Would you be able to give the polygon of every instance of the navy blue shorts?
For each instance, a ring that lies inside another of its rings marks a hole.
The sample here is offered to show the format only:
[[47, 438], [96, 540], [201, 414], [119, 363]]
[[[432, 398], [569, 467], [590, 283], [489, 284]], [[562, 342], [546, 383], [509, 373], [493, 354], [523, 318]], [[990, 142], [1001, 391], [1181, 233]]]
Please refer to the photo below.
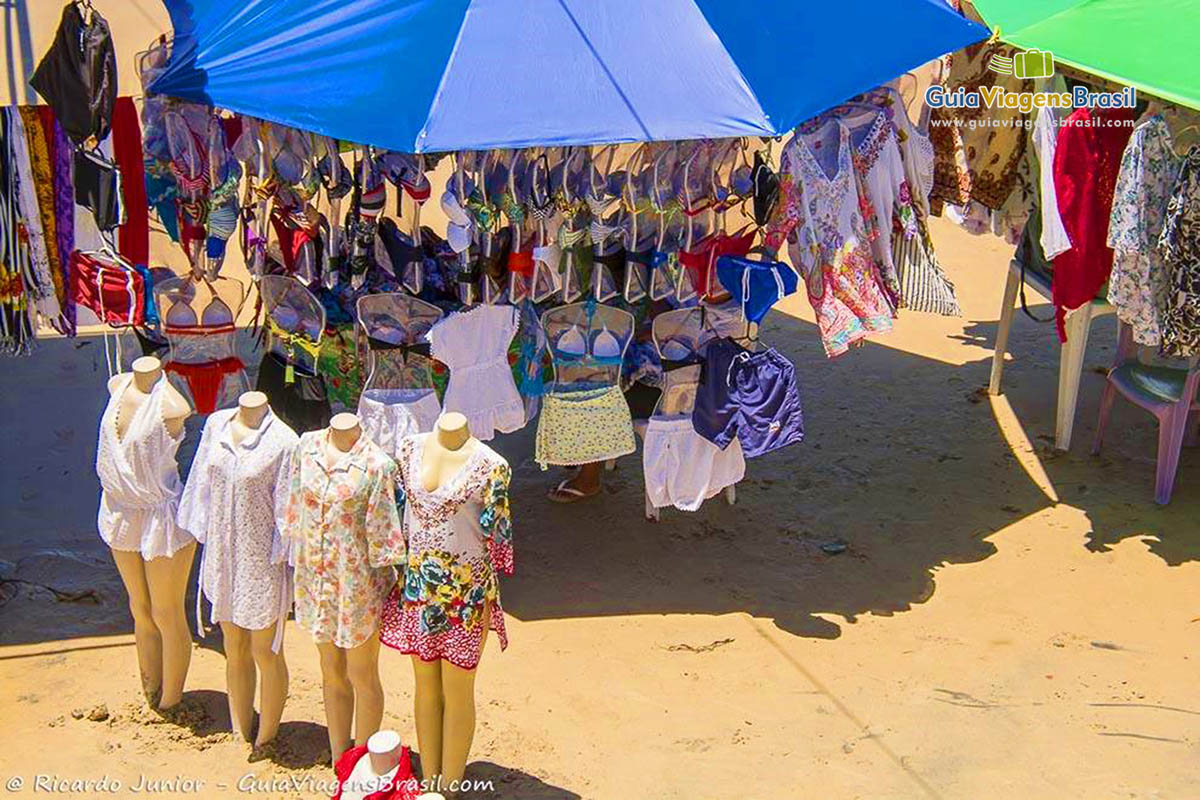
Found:
[[804, 434], [800, 398], [793, 364], [773, 348], [758, 352], [748, 351], [729, 338], [712, 340], [707, 347], [692, 418], [694, 428], [702, 436], [723, 450], [737, 437], [747, 458], [755, 457], [803, 440]]

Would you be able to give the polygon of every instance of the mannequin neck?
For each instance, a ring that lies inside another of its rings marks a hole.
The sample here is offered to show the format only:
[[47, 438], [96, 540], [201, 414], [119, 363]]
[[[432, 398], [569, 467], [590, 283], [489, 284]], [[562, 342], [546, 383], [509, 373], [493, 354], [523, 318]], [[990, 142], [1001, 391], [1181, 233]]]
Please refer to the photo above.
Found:
[[361, 429], [357, 426], [347, 429], [329, 428], [330, 441], [336, 449], [342, 452], [349, 452], [357, 442], [361, 434]]
[[133, 370], [133, 381], [139, 391], [143, 393], [149, 393], [158, 382], [162, 375], [162, 370], [161, 366], [156, 366], [151, 368], [137, 369]]
[[446, 450], [456, 451], [460, 449], [469, 441], [471, 434], [468, 426], [464, 424], [458, 425], [443, 424], [440, 420], [436, 429], [437, 443]]
[[239, 405], [238, 416], [239, 421], [248, 429], [257, 430], [261, 425], [267, 414], [269, 407], [265, 404], [254, 406]]
[[368, 756], [372, 773], [378, 776], [386, 774], [397, 767], [399, 760], [399, 747], [395, 750], [379, 753], [369, 751]]

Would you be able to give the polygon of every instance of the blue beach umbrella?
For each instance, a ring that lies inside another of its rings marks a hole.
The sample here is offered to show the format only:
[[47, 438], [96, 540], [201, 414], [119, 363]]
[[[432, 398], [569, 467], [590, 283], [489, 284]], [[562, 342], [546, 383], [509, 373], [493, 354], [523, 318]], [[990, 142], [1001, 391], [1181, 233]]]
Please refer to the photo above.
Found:
[[783, 134], [820, 111], [936, 57], [987, 37], [989, 31], [956, 15], [942, 0], [752, 0], [285, 0], [165, 0], [176, 34], [170, 62], [151, 90], [355, 142], [412, 152]]

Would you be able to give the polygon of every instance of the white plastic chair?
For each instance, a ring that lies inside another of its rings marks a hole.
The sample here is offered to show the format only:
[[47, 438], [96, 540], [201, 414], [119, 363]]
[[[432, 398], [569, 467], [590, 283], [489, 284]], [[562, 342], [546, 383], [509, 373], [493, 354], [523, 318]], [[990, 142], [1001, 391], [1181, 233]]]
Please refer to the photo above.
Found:
[[[1058, 450], [1069, 451], [1083, 364], [1091, 323], [1096, 319], [1116, 311], [1105, 299], [1098, 297], [1090, 303], [1068, 312], [1065, 321], [1067, 340], [1061, 347], [1055, 434], [1055, 445]], [[1001, 383], [1008, 340], [1022, 278], [1021, 263], [1015, 259], [1011, 261], [1001, 309], [988, 393], [995, 396], [1001, 394]], [[1052, 297], [1050, 284], [1047, 277], [1030, 269], [1025, 269], [1025, 283], [1047, 299]]]

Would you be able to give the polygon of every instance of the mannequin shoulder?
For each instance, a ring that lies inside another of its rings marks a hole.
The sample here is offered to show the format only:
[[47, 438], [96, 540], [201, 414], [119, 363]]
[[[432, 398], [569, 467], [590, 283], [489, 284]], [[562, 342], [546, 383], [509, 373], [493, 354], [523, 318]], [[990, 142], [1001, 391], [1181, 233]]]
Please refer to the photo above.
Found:
[[116, 394], [124, 384], [125, 381], [129, 379], [129, 373], [119, 373], [109, 378], [106, 385], [110, 397]]
[[173, 433], [182, 428], [184, 420], [192, 414], [192, 409], [187, 399], [169, 382], [164, 386], [163, 401], [163, 416]]

